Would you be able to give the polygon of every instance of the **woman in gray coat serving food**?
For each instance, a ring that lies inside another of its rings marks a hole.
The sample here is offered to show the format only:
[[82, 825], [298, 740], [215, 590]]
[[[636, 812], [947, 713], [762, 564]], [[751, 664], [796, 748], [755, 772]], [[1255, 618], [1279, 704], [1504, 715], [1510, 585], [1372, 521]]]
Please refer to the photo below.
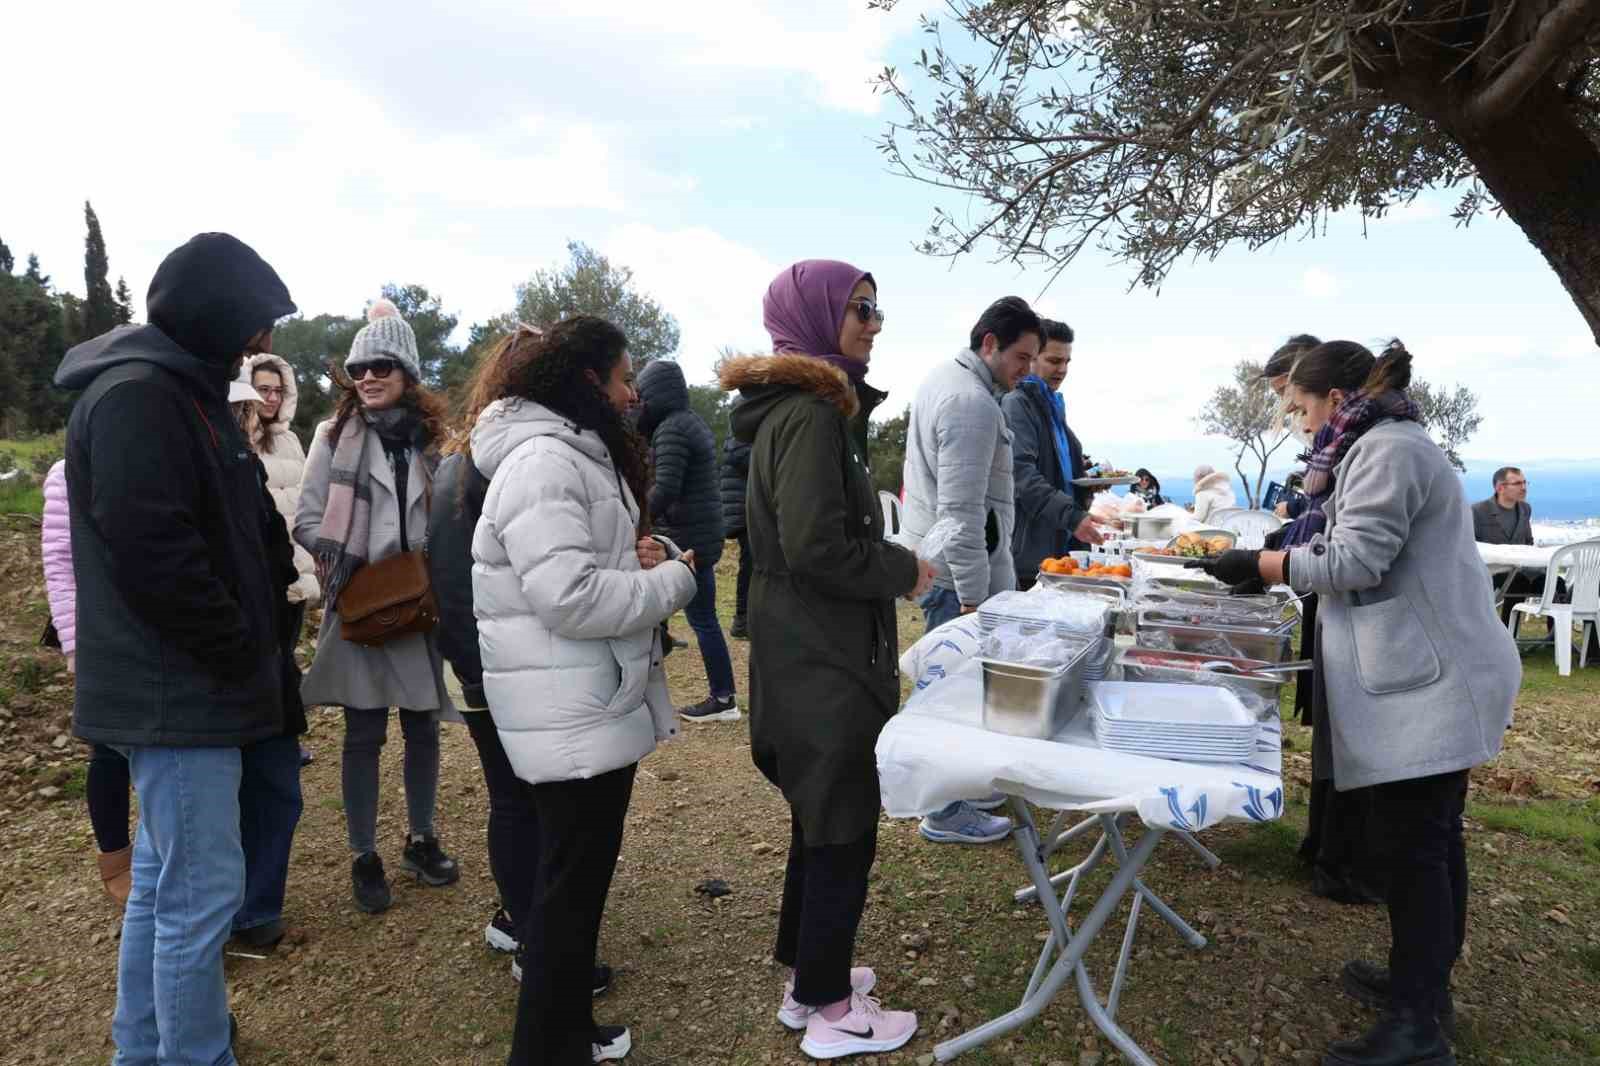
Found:
[[1355, 392], [1310, 390], [1301, 364], [1290, 375], [1291, 400], [1304, 411], [1307, 430], [1331, 429], [1308, 466], [1308, 491], [1317, 478], [1333, 477], [1336, 485], [1324, 504], [1327, 531], [1289, 552], [1235, 550], [1200, 565], [1229, 584], [1282, 582], [1321, 596], [1318, 643], [1326, 687], [1336, 788], [1373, 787], [1373, 819], [1385, 829], [1380, 845], [1390, 876], [1391, 947], [1388, 970], [1360, 960], [1346, 963], [1341, 984], [1356, 998], [1385, 1010], [1380, 1023], [1362, 1038], [1332, 1044], [1323, 1061], [1330, 1066], [1444, 1066], [1455, 1062], [1447, 1036], [1454, 1024], [1448, 978], [1465, 939], [1468, 884], [1462, 822], [1469, 770], [1498, 754], [1520, 684], [1521, 664], [1515, 646], [1497, 617], [1473, 539], [1472, 520], [1455, 471], [1420, 423], [1417, 408], [1403, 391], [1411, 381], [1411, 356], [1397, 340], [1382, 353], [1364, 386]]
[[356, 335], [344, 366], [350, 380], [338, 400], [334, 417], [317, 428], [306, 463], [295, 519], [294, 538], [313, 555], [324, 596], [325, 610], [315, 659], [302, 684], [304, 704], [342, 706], [347, 727], [342, 756], [342, 787], [349, 842], [353, 854], [352, 885], [356, 906], [370, 914], [388, 909], [392, 898], [376, 843], [380, 757], [391, 707], [398, 707], [405, 746], [404, 777], [409, 825], [401, 861], [404, 868], [429, 886], [449, 885], [459, 878], [457, 863], [440, 848], [433, 826], [440, 760], [438, 715], [455, 713], [442, 679], [442, 660], [432, 632], [403, 634], [376, 646], [349, 641], [342, 633], [341, 601], [364, 568], [425, 546], [433, 478], [444, 437], [445, 402], [421, 386], [415, 335], [390, 301], [379, 300], [368, 313], [369, 324]]

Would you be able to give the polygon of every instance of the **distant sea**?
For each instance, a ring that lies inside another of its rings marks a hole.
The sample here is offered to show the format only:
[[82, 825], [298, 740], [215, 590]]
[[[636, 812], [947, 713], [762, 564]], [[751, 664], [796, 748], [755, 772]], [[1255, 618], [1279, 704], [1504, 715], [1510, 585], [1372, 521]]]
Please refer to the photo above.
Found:
[[[1561, 544], [1600, 536], [1600, 459], [1527, 463], [1521, 466], [1529, 482], [1529, 503], [1533, 506], [1535, 541], [1540, 544]], [[1468, 460], [1466, 473], [1462, 476], [1463, 490], [1469, 501], [1474, 502], [1492, 496], [1492, 476], [1499, 464]], [[1164, 496], [1183, 505], [1192, 502], [1192, 475], [1173, 471], [1170, 475], [1158, 470]], [[1270, 471], [1267, 481], [1283, 481], [1293, 468], [1286, 467]], [[1233, 486], [1237, 495], [1240, 491], [1238, 477], [1234, 475]]]

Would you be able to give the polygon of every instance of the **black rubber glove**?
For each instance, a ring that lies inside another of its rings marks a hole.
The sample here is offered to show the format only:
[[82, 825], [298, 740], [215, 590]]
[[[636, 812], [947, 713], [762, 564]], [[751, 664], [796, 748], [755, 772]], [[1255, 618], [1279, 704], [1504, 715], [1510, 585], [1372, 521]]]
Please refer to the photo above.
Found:
[[1228, 585], [1234, 586], [1253, 581], [1260, 582], [1259, 558], [1262, 552], [1258, 550], [1229, 549], [1213, 559], [1197, 559], [1186, 563], [1186, 568], [1200, 569]]
[[1234, 585], [1229, 588], [1229, 594], [1236, 596], [1253, 596], [1264, 595], [1267, 591], [1266, 585], [1259, 576]]

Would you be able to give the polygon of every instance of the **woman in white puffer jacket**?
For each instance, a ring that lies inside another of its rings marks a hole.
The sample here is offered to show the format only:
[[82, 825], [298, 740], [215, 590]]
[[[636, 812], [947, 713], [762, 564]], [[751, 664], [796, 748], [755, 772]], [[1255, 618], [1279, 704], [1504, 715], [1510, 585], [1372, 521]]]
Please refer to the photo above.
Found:
[[511, 1062], [566, 1066], [622, 1057], [631, 1043], [625, 1027], [595, 1025], [591, 1005], [592, 970], [601, 918], [618, 856], [637, 763], [677, 729], [661, 666], [658, 625], [694, 598], [693, 556], [645, 535], [648, 474], [645, 443], [624, 423], [623, 414], [637, 399], [623, 333], [603, 319], [577, 314], [540, 335], [521, 327], [498, 360], [495, 399], [479, 416], [471, 435], [472, 459], [490, 483], [473, 540], [472, 586], [486, 701], [515, 775], [531, 785], [537, 815], [539, 856], [531, 912], [523, 919], [524, 964]]
[[[293, 370], [282, 357], [268, 353], [248, 357], [244, 367], [250, 383], [261, 397], [251, 421], [244, 426], [249, 443], [266, 469], [269, 489], [279, 512], [289, 529], [293, 529], [306, 457], [303, 445], [290, 426], [298, 406], [298, 387]], [[305, 548], [294, 543], [294, 559], [299, 578], [288, 592], [289, 603], [300, 605], [301, 613], [320, 602], [320, 590], [315, 573], [315, 562]]]

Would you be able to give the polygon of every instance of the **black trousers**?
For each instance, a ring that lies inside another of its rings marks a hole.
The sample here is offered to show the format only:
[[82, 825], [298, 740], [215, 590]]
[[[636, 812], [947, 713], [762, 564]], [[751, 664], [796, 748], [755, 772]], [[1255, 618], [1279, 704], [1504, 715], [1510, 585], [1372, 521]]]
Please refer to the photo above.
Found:
[[1389, 869], [1388, 905], [1391, 927], [1390, 968], [1394, 1003], [1424, 1012], [1436, 1011], [1448, 989], [1451, 970], [1466, 939], [1468, 880], [1462, 821], [1469, 774], [1464, 771], [1373, 786], [1373, 810], [1385, 830], [1380, 847]]
[[592, 1011], [593, 972], [599, 929], [621, 846], [624, 823], [634, 781], [636, 764], [588, 779], [550, 782], [532, 786], [539, 830], [539, 853], [532, 900], [521, 930], [524, 962], [510, 1066], [590, 1066], [596, 1026]]
[[795, 968], [795, 999], [805, 1006], [820, 1007], [845, 999], [851, 995], [850, 974], [857, 932], [866, 902], [869, 873], [876, 854], [877, 822], [862, 839], [845, 845], [807, 846], [799, 820], [791, 814], [791, 839], [774, 958], [781, 964]]
[[511, 767], [490, 713], [486, 710], [464, 712], [470, 734], [479, 754], [489, 801], [487, 847], [491, 871], [499, 893], [501, 904], [519, 930], [525, 920], [533, 894], [539, 854], [539, 825], [532, 786], [518, 778]]
[[750, 588], [753, 571], [753, 557], [750, 546], [748, 530], [740, 533], [736, 539], [740, 550], [740, 560], [737, 572], [736, 585], [736, 604], [735, 615], [740, 617], [747, 616]]

